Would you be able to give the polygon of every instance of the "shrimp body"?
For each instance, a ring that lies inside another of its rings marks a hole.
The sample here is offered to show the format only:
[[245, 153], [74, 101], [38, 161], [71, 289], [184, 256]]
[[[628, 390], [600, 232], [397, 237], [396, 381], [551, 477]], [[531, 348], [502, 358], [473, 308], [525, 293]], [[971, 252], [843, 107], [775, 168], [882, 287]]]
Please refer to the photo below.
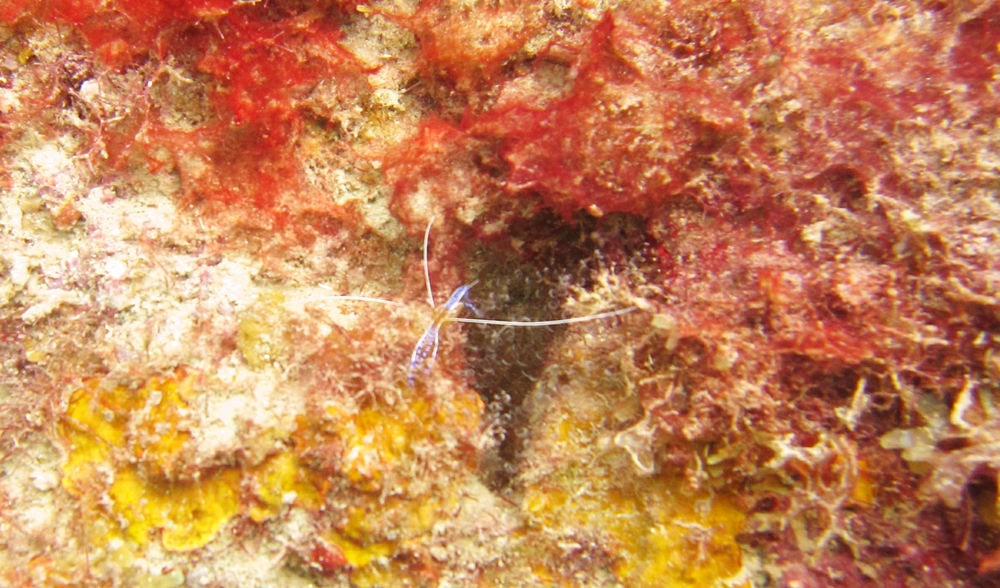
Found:
[[435, 307], [431, 322], [418, 341], [412, 352], [409, 366], [407, 382], [410, 387], [414, 387], [417, 369], [423, 366], [425, 374], [431, 370], [435, 361], [439, 346], [439, 330], [447, 322], [454, 319], [467, 306], [478, 313], [468, 297], [469, 290], [475, 285], [475, 281], [473, 284], [463, 285], [455, 289], [447, 301], [442, 305]]

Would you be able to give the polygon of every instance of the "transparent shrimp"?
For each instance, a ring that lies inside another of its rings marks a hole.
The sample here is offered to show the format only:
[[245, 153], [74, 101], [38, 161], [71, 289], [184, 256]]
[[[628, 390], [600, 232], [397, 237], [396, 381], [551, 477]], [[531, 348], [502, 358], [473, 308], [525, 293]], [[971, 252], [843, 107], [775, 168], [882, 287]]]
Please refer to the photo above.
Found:
[[[468, 299], [468, 293], [474, 283], [461, 286], [456, 289], [445, 303], [435, 308], [433, 317], [431, 322], [415, 346], [411, 355], [408, 373], [408, 386], [414, 387], [416, 371], [422, 364], [425, 369], [428, 373], [436, 360], [439, 344], [439, 329], [447, 322], [455, 320], [456, 316], [465, 306], [479, 313]], [[433, 301], [433, 294], [428, 280], [428, 288], [429, 300]]]
[[[414, 387], [418, 372], [422, 370], [426, 374], [430, 372], [436, 360], [439, 347], [439, 337], [441, 328], [447, 323], [452, 322], [499, 326], [526, 327], [546, 327], [586, 322], [621, 316], [637, 310], [635, 306], [624, 309], [570, 318], [541, 321], [515, 321], [484, 319], [479, 311], [472, 304], [468, 293], [477, 281], [457, 287], [443, 304], [436, 306], [429, 271], [428, 255], [429, 237], [435, 218], [432, 216], [425, 231], [423, 243], [423, 265], [428, 304], [434, 309], [432, 320], [416, 343], [411, 354], [407, 375], [408, 387]], [[363, 296], [336, 295], [309, 299], [305, 301], [333, 300], [355, 301], [400, 306], [406, 305], [395, 301]], [[467, 307], [481, 318], [465, 318], [457, 316]]]

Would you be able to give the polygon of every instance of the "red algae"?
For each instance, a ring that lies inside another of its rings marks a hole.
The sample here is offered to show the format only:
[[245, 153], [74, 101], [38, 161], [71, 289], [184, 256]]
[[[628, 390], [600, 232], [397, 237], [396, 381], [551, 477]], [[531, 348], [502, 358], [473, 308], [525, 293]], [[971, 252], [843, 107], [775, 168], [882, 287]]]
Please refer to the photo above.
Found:
[[[348, 54], [338, 47], [339, 28], [317, 9], [313, 12], [283, 14], [278, 9], [268, 13], [247, 9], [237, 10], [184, 36], [184, 48], [197, 56], [193, 70], [209, 75], [215, 83], [209, 86], [209, 108], [205, 123], [181, 131], [165, 121], [144, 129], [142, 139], [149, 147], [168, 146], [175, 164], [179, 168], [188, 202], [202, 203], [221, 212], [234, 206], [245, 209], [246, 226], [281, 231], [302, 214], [293, 203], [297, 198], [311, 199], [295, 154], [295, 145], [302, 132], [303, 116], [302, 100], [326, 78], [356, 77], [361, 73]], [[340, 83], [341, 89], [354, 90], [358, 84]], [[346, 214], [332, 207], [328, 212], [337, 218]]]
[[[122, 2], [109, 4], [43, 3], [33, 14], [33, 19], [76, 26], [95, 53], [96, 88], [116, 88], [122, 96], [99, 96], [101, 100], [123, 99], [116, 117], [92, 112], [96, 125], [90, 142], [117, 169], [143, 151], [151, 168], [169, 164], [179, 172], [186, 203], [199, 205], [218, 215], [232, 208], [241, 209], [239, 224], [250, 230], [287, 230], [293, 218], [307, 221], [319, 211], [338, 220], [348, 213], [334, 206], [308, 206], [306, 214], [296, 200], [320, 201], [305, 184], [295, 151], [306, 117], [323, 117], [324, 113], [308, 112], [302, 101], [322, 83], [334, 78], [341, 101], [357, 101], [363, 90], [362, 69], [340, 45], [340, 16], [324, 4], [304, 8], [292, 2], [273, 3], [267, 7], [232, 2]], [[8, 22], [28, 22], [19, 16], [32, 6], [12, 7], [1, 16]], [[124, 82], [114, 79], [114, 70], [138, 73]]]
[[445, 78], [461, 93], [494, 85], [501, 76], [502, 67], [519, 54], [528, 52], [527, 43], [541, 30], [543, 4], [529, 0], [505, 0], [495, 3], [437, 0], [421, 4], [415, 13], [403, 22], [413, 31], [421, 47], [421, 59], [430, 76]]
[[160, 49], [160, 43], [168, 42], [173, 29], [194, 23], [201, 19], [223, 15], [237, 3], [232, 0], [121, 0], [111, 3], [83, 0], [13, 0], [0, 9], [0, 22], [13, 23], [27, 16], [40, 21], [54, 22], [72, 26], [80, 32], [97, 56], [106, 66], [117, 69], [127, 67], [143, 57], [147, 52]]

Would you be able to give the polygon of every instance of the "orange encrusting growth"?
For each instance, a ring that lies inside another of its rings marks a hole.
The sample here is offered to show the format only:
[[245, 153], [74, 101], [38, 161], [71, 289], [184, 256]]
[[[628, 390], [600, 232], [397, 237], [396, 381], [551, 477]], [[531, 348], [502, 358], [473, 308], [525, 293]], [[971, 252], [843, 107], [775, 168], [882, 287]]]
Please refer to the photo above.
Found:
[[[162, 530], [162, 542], [167, 549], [181, 551], [198, 548], [210, 541], [230, 518], [239, 512], [239, 471], [233, 468], [223, 468], [193, 476], [181, 458], [190, 436], [185, 430], [187, 400], [196, 392], [197, 375], [180, 370], [173, 376], [153, 378], [137, 390], [120, 387], [104, 390], [99, 379], [90, 380], [72, 395], [65, 420], [61, 424], [62, 433], [70, 449], [64, 470], [63, 485], [71, 494], [100, 505], [100, 497], [105, 491], [111, 500], [111, 509], [90, 513], [107, 532], [101, 543], [118, 538], [127, 538], [141, 545], [148, 544], [152, 530]], [[124, 529], [117, 526], [116, 520], [128, 521]], [[109, 486], [106, 473], [112, 474]]]
[[[385, 560], [406, 555], [430, 538], [433, 524], [461, 500], [459, 490], [475, 482], [476, 461], [468, 446], [479, 434], [483, 403], [473, 391], [464, 391], [446, 401], [416, 396], [391, 408], [373, 406], [346, 408], [350, 405], [329, 401], [325, 409], [300, 415], [291, 436], [275, 438], [274, 449], [254, 463], [252, 456], [233, 457], [225, 464], [200, 466], [190, 442], [200, 422], [187, 408], [199, 395], [214, 394], [210, 378], [182, 368], [171, 375], [153, 377], [135, 390], [122, 386], [104, 389], [100, 378], [89, 379], [72, 396], [60, 429], [70, 451], [63, 466], [63, 487], [90, 510], [84, 523], [95, 545], [108, 546], [123, 541], [137, 550], [157, 540], [168, 551], [189, 551], [206, 546], [236, 519], [251, 525], [262, 524], [294, 508], [311, 512], [316, 530], [302, 554], [328, 573], [337, 573], [346, 566], [359, 584], [385, 573]], [[417, 450], [460, 487], [440, 493], [410, 470]], [[339, 502], [350, 505], [345, 512], [327, 510], [327, 498], [335, 488]], [[391, 487], [392, 500], [378, 498]]]

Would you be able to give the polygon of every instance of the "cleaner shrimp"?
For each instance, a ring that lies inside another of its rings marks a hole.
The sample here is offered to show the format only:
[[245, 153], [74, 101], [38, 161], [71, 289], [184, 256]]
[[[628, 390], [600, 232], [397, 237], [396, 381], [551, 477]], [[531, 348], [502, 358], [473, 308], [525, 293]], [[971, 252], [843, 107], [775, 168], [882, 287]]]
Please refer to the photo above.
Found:
[[[418, 373], [429, 374], [436, 360], [439, 347], [440, 330], [448, 323], [464, 323], [493, 326], [518, 327], [547, 327], [586, 322], [605, 319], [624, 315], [639, 309], [636, 305], [623, 309], [569, 318], [539, 321], [513, 321], [482, 318], [482, 314], [472, 304], [469, 293], [477, 281], [457, 287], [443, 304], [436, 305], [429, 271], [428, 254], [430, 233], [435, 219], [432, 216], [425, 231], [423, 242], [423, 265], [428, 304], [434, 310], [431, 321], [415, 345], [411, 354], [407, 375], [407, 385], [414, 388]], [[403, 303], [374, 297], [345, 295], [333, 295], [311, 300], [339, 300], [381, 304], [396, 306], [407, 306]], [[468, 318], [459, 316], [466, 307], [471, 310], [480, 318]]]

